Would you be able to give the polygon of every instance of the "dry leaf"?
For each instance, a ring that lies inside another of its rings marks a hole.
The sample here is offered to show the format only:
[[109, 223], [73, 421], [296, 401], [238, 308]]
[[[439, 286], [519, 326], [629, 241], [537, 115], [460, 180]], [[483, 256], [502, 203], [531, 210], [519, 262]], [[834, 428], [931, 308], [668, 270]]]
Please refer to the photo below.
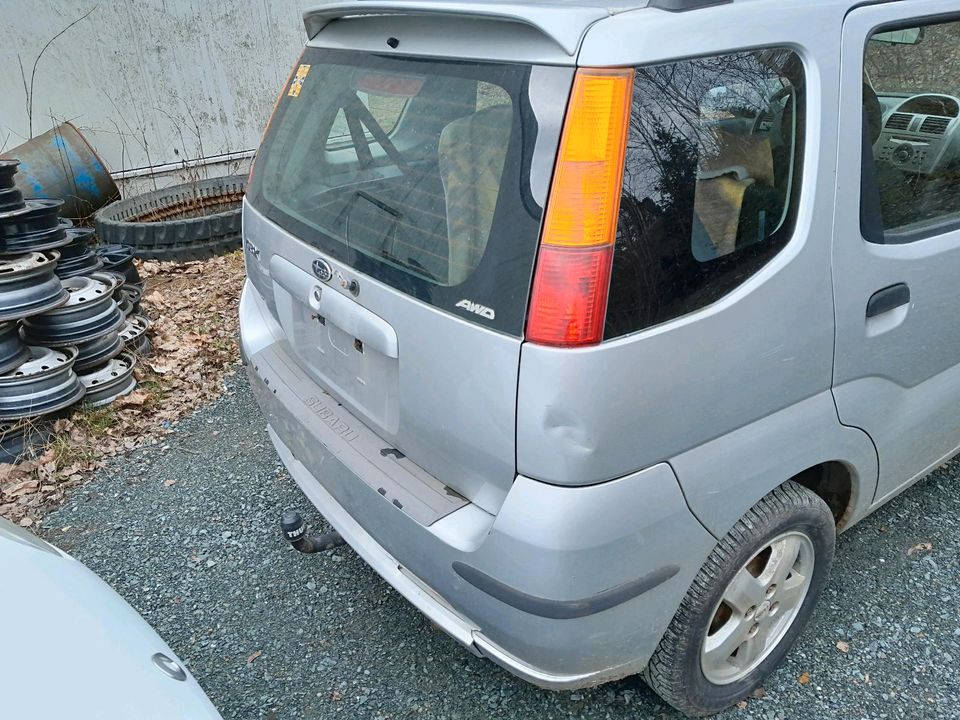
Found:
[[836, 647], [840, 652], [844, 653], [848, 653], [850, 649], [849, 643], [841, 640], [836, 642]]
[[933, 546], [930, 542], [918, 543], [920, 544], [915, 545], [908, 550], [906, 554], [910, 556], [918, 552], [927, 551], [933, 551]]
[[22, 527], [28, 527], [32, 526], [34, 521], [31, 517], [25, 516], [20, 520], [19, 525]]
[[736, 707], [741, 710], [743, 710], [747, 708], [748, 707], [748, 703], [746, 701], [742, 700], [736, 703]]
[[168, 479], [163, 482], [164, 487], [169, 487], [173, 486], [176, 482], [176, 480], [174, 479]]
[[330, 695], [331, 699], [332, 700], [336, 702], [342, 700], [343, 696], [341, 692], [337, 690], [333, 690]]
[[247, 658], [247, 666], [251, 665], [254, 661], [262, 655], [262, 650], [257, 650], [251, 654]]
[[799, 676], [798, 681], [801, 685], [805, 685], [809, 684], [811, 680], [811, 675], [805, 671]]
[[762, 688], [756, 688], [751, 694], [752, 697], [756, 699], [761, 699], [765, 697], [767, 692]]
[[119, 400], [118, 404], [120, 407], [141, 406], [145, 404], [147, 400], [151, 397], [149, 393], [143, 391], [137, 390], [125, 396]]

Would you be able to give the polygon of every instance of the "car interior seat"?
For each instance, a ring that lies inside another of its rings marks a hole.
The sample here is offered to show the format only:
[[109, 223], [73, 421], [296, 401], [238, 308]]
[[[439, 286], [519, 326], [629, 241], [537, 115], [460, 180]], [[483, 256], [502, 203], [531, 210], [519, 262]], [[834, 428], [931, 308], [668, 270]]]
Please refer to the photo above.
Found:
[[495, 105], [450, 122], [441, 132], [438, 148], [440, 177], [443, 185], [449, 246], [447, 284], [454, 285], [463, 282], [478, 264], [484, 252], [494, 217], [513, 121], [512, 107], [508, 105]]
[[694, 210], [703, 231], [694, 238], [694, 255], [702, 261], [724, 256], [734, 251], [741, 236], [741, 218], [750, 189], [775, 192], [775, 182], [772, 150], [769, 136], [756, 134], [742, 135], [716, 130], [713, 134], [713, 146], [703, 153], [698, 170], [695, 193]]

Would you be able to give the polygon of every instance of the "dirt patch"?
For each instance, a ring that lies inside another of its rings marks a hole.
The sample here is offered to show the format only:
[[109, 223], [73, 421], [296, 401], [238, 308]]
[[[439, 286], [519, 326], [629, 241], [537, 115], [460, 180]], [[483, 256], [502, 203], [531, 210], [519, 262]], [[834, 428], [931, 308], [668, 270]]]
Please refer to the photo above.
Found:
[[239, 357], [238, 334], [238, 305], [244, 277], [243, 259], [240, 251], [221, 257], [184, 264], [151, 262], [139, 263], [140, 273], [145, 279], [143, 306], [152, 323], [149, 333], [154, 351], [138, 363], [136, 374], [139, 384], [134, 392], [106, 407], [89, 410], [78, 409], [53, 423], [53, 436], [47, 450], [38, 458], [15, 465], [0, 465], [0, 515], [25, 527], [35, 524], [48, 509], [60, 504], [71, 488], [84, 484], [106, 459], [167, 435], [175, 421], [223, 394], [225, 376], [235, 371]]

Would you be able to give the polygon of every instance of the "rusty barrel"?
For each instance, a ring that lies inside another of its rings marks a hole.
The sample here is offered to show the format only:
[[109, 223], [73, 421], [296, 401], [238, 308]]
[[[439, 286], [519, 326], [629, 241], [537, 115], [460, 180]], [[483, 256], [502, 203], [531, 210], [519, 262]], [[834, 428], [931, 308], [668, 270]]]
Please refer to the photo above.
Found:
[[91, 146], [75, 126], [66, 122], [4, 153], [0, 157], [20, 160], [19, 171], [15, 176], [16, 185], [25, 197], [64, 199], [64, 205], [60, 214], [64, 217], [79, 220], [90, 217], [100, 208], [119, 198], [119, 190], [105, 166]]

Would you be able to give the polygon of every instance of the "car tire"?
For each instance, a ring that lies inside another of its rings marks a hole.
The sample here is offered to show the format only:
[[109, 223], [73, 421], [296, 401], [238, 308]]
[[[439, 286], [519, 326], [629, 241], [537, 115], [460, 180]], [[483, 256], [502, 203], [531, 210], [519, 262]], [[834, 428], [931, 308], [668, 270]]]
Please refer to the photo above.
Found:
[[[165, 261], [180, 261], [200, 260], [237, 249], [241, 243], [241, 207], [246, 178], [238, 176], [197, 181], [155, 191], [113, 203], [99, 211], [96, 216], [97, 232], [103, 244], [131, 245], [137, 258]], [[217, 210], [201, 216], [192, 216], [182, 210], [196, 207]]]
[[756, 690], [784, 658], [809, 619], [828, 578], [834, 554], [836, 531], [833, 515], [824, 501], [811, 491], [791, 481], [778, 487], [753, 506], [715, 547], [692, 584], [643, 674], [647, 684], [665, 701], [688, 716], [706, 716], [732, 705]]

